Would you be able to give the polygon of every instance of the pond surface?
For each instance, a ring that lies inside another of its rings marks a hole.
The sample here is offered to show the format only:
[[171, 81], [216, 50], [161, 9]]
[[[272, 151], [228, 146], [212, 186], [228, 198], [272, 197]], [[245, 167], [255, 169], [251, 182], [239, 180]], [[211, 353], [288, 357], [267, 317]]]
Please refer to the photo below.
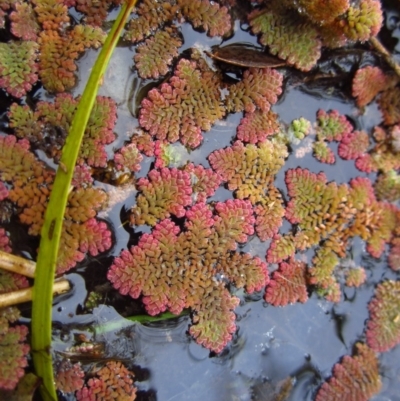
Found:
[[[138, 400], [179, 401], [191, 400], [258, 401], [311, 401], [322, 383], [331, 375], [332, 367], [345, 355], [351, 355], [354, 344], [364, 338], [364, 325], [368, 315], [367, 305], [373, 295], [376, 285], [384, 279], [397, 279], [399, 275], [388, 269], [385, 254], [379, 261], [367, 255], [364, 242], [357, 238], [352, 242], [349, 254], [356, 264], [365, 267], [367, 272], [367, 283], [358, 289], [343, 287], [342, 301], [334, 305], [312, 293], [307, 303], [278, 307], [267, 305], [263, 299], [263, 292], [250, 296], [232, 287], [231, 291], [242, 300], [236, 311], [237, 330], [232, 341], [220, 355], [216, 355], [195, 342], [188, 334], [189, 316], [145, 324], [131, 322], [123, 317], [146, 313], [140, 301], [119, 295], [107, 281], [106, 275], [114, 257], [137, 241], [141, 233], [150, 231], [150, 227], [142, 226], [134, 228], [124, 225], [128, 210], [134, 205], [137, 192], [134, 186], [116, 187], [106, 182], [96, 182], [97, 186], [104, 188], [110, 195], [110, 207], [98, 215], [112, 227], [115, 240], [112, 250], [103, 255], [85, 260], [74, 272], [67, 275], [74, 286], [72, 293], [58, 298], [54, 307], [54, 351], [61, 352], [74, 343], [74, 334], [85, 333], [91, 341], [105, 343], [105, 357], [122, 360], [137, 375]], [[288, 125], [292, 120], [303, 117], [314, 123], [318, 109], [336, 110], [349, 118], [355, 128], [371, 133], [373, 127], [381, 123], [381, 115], [375, 102], [367, 106], [362, 114], [350, 97], [350, 67], [345, 80], [341, 77], [329, 81], [307, 80], [305, 75], [288, 68], [282, 68], [285, 78], [283, 94], [272, 108], [282, 123]], [[110, 156], [127, 141], [138, 126], [137, 116], [140, 101], [151, 87], [159, 83], [140, 79], [134, 69], [132, 60], [135, 50], [125, 45], [116, 48], [99, 94], [112, 97], [118, 104], [117, 138], [108, 148]], [[321, 164], [313, 156], [305, 140], [296, 145], [292, 144], [289, 157], [276, 177], [275, 185], [287, 200], [287, 190], [284, 181], [285, 172], [290, 168], [303, 167], [317, 173], [323, 171], [330, 182], [347, 183], [354, 177], [367, 176], [356, 169], [353, 161], [344, 161], [338, 157], [334, 165]], [[216, 123], [204, 136], [202, 145], [191, 152], [177, 144], [173, 145], [179, 155], [178, 167], [189, 161], [210, 168], [207, 157], [211, 152], [231, 145], [242, 114], [237, 112]], [[372, 399], [376, 401], [400, 401], [400, 346], [380, 356], [383, 387], [381, 393]], [[182, 51], [195, 47], [208, 50], [214, 45], [221, 44], [221, 38], [212, 39], [201, 33], [194, 31], [188, 23], [180, 26], [184, 41]], [[75, 97], [82, 93], [97, 52], [89, 50], [79, 61], [79, 82], [73, 93]], [[262, 242], [255, 235], [239, 250], [264, 259], [271, 241]], [[223, 43], [249, 42], [255, 45], [258, 41], [236, 22], [234, 35]], [[84, 307], [88, 292], [101, 289], [104, 301], [90, 313]], [[234, 198], [232, 192], [222, 187], [207, 201], [221, 201]], [[134, 175], [138, 178], [144, 177], [152, 167], [153, 158], [145, 157], [140, 171]], [[400, 29], [396, 12], [390, 11], [391, 24], [388, 28], [395, 38]], [[36, 94], [36, 99], [49, 100], [50, 96], [40, 89]], [[314, 253], [309, 251], [298, 256], [309, 262]], [[285, 233], [290, 227], [286, 222], [280, 232]], [[336, 154], [338, 144], [329, 144]], [[277, 265], [269, 265], [270, 272], [276, 269]], [[108, 19], [116, 17], [113, 11]], [[73, 395], [64, 397], [73, 401]]]
[[[110, 259], [106, 257], [92, 262], [69, 276], [76, 286], [75, 295], [55, 306], [55, 322], [63, 324], [61, 332], [78, 331], [83, 327], [94, 329], [93, 340], [107, 343], [109, 355], [128, 361], [138, 375], [139, 399], [164, 401], [231, 400], [313, 400], [318, 387], [330, 375], [333, 366], [342, 356], [351, 354], [355, 342], [363, 338], [364, 324], [368, 316], [367, 305], [373, 294], [375, 286], [384, 278], [396, 279], [397, 275], [386, 267], [385, 257], [377, 261], [366, 254], [363, 242], [355, 240], [352, 246], [351, 253], [355, 263], [367, 267], [368, 283], [357, 290], [345, 287], [343, 302], [333, 304], [313, 294], [306, 303], [279, 307], [267, 306], [260, 293], [250, 297], [239, 291], [235, 292], [241, 299], [241, 305], [236, 309], [238, 329], [231, 344], [219, 355], [215, 355], [194, 342], [188, 334], [190, 319], [186, 317], [150, 324], [142, 325], [123, 320], [112, 306], [101, 305], [93, 310], [93, 315], [80, 315], [76, 313], [76, 305], [84, 305], [86, 295], [84, 282], [79, 275], [80, 270], [90, 289], [96, 288], [92, 280], [98, 285], [105, 276]], [[367, 106], [363, 114], [359, 113], [353, 102], [330, 94], [329, 87], [308, 88], [304, 85], [288, 84], [280, 101], [271, 108], [279, 114], [281, 121], [288, 124], [294, 119], [304, 117], [314, 122], [317, 111], [334, 109], [349, 117], [357, 129], [370, 130], [382, 120], [376, 103]], [[121, 60], [127, 60], [123, 68], [115, 74], [118, 79], [102, 86], [100, 94], [111, 96], [119, 102], [117, 131], [119, 135], [115, 146], [120, 146], [138, 122], [133, 116], [135, 98], [127, 94], [143, 84], [129, 68], [132, 50], [124, 47], [118, 48], [111, 64], [121, 66]], [[296, 157], [296, 151], [305, 145], [294, 146], [285, 166], [276, 177], [275, 185], [285, 194], [284, 173], [289, 168], [306, 167], [315, 172], [323, 171], [329, 179], [343, 184], [357, 176], [366, 176], [354, 167], [354, 162], [340, 160], [334, 166], [318, 163], [309, 151], [303, 158]], [[189, 160], [208, 167], [207, 155], [214, 150], [230, 146], [242, 115], [234, 114], [219, 122], [205, 135], [202, 145], [191, 153], [176, 145], [182, 154], [181, 164]], [[118, 255], [130, 241], [129, 231], [121, 228], [121, 213], [134, 205], [136, 192], [125, 188], [113, 188], [99, 182], [112, 194], [115, 190], [116, 204], [102, 216], [115, 227], [116, 243], [109, 255]], [[381, 356], [383, 391], [372, 400], [400, 401], [400, 352], [398, 347], [391, 352]], [[270, 242], [261, 243], [255, 236], [241, 250], [264, 258]], [[211, 199], [220, 201], [232, 198], [232, 193], [221, 187]], [[127, 314], [126, 310], [138, 308], [137, 303], [125, 298], [126, 305], [119, 304], [120, 313]], [[146, 176], [152, 160], [148, 157], [136, 177]], [[92, 59], [89, 54], [81, 60], [81, 71], [88, 70]], [[194, 34], [190, 45], [197, 44], [204, 35]], [[292, 385], [285, 398], [275, 398], [284, 393], [285, 383]], [[86, 78], [84, 71], [77, 89], [78, 94]], [[207, 47], [216, 41], [205, 37]], [[112, 305], [113, 293], [108, 303]]]

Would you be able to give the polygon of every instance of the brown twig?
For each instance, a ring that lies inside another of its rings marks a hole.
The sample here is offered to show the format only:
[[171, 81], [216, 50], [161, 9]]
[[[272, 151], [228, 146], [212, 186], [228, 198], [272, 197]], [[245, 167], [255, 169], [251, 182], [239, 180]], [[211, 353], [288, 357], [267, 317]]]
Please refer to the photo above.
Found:
[[[28, 288], [19, 290], [3, 294], [0, 294], [0, 308], [4, 308], [10, 306], [22, 303], [32, 301], [32, 294], [33, 286]], [[70, 289], [70, 284], [68, 280], [62, 279], [63, 280], [56, 281], [53, 286], [53, 295], [58, 295], [67, 291]]]
[[16, 273], [32, 278], [34, 277], [36, 265], [35, 262], [13, 255], [2, 251], [0, 251], [0, 268], [1, 268], [10, 272]]
[[400, 78], [400, 65], [396, 63], [396, 62], [392, 56], [389, 52], [376, 37], [372, 37], [369, 41], [374, 48], [383, 56], [385, 60], [391, 67]]

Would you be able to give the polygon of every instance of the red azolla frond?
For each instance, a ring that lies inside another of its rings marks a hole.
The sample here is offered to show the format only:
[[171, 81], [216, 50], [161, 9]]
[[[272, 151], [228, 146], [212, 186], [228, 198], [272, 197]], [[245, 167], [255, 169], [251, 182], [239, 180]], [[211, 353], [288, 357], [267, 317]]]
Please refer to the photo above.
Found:
[[169, 71], [169, 67], [172, 63], [173, 59], [178, 56], [178, 48], [182, 46], [182, 41], [176, 30], [167, 28], [164, 30], [156, 32], [154, 36], [146, 40], [144, 44], [137, 47], [135, 56], [134, 57], [135, 65], [141, 78], [152, 78], [157, 79], [161, 75], [165, 75]]
[[134, 374], [124, 366], [121, 362], [117, 361], [111, 361], [106, 363], [106, 365], [95, 374], [107, 385], [107, 388], [113, 392], [116, 392], [120, 397], [130, 401], [133, 401], [136, 397], [136, 389], [133, 385]]
[[12, 181], [22, 185], [26, 183], [34, 177], [38, 178], [44, 176], [47, 181], [48, 177], [46, 173], [46, 168], [43, 163], [36, 160], [34, 155], [29, 150], [29, 142], [26, 140], [17, 140], [15, 136], [9, 135], [4, 137], [0, 137], [0, 176], [3, 181]]
[[137, 148], [144, 154], [149, 157], [154, 156], [154, 145], [155, 143], [151, 135], [141, 130], [140, 130], [134, 134], [131, 139], [131, 142], [136, 145]]
[[396, 237], [391, 241], [391, 245], [388, 257], [388, 263], [391, 269], [395, 271], [399, 271], [400, 269], [400, 238]]
[[82, 165], [76, 165], [75, 167], [74, 174], [72, 180], [72, 185], [76, 188], [86, 188], [92, 185], [94, 180], [92, 176], [92, 172], [90, 167], [84, 164]]
[[338, 20], [338, 24], [341, 28], [348, 39], [356, 41], [366, 41], [378, 34], [382, 25], [383, 17], [381, 7], [381, 2], [378, 0], [361, 0], [359, 4], [350, 6], [346, 14], [346, 18]]
[[334, 110], [327, 112], [321, 109], [317, 112], [317, 126], [316, 130], [318, 139], [322, 140], [333, 141], [340, 141], [343, 135], [351, 133], [354, 130], [351, 124], [344, 115], [340, 115], [338, 111]]
[[212, 196], [219, 187], [222, 181], [222, 179], [220, 175], [216, 173], [211, 169], [204, 168], [202, 165], [194, 165], [193, 163], [189, 163], [184, 167], [184, 171], [189, 173], [191, 177], [193, 193], [196, 202], [205, 202], [207, 198]]
[[357, 100], [357, 105], [361, 107], [365, 106], [373, 100], [378, 93], [395, 85], [397, 80], [396, 78], [385, 75], [383, 71], [379, 67], [367, 66], [367, 67], [358, 69], [353, 79], [352, 86], [352, 94]]
[[154, 167], [158, 169], [168, 167], [173, 167], [175, 163], [180, 160], [176, 160], [172, 146], [166, 141], [162, 141], [158, 140], [153, 143], [155, 160], [154, 163]]
[[312, 261], [312, 265], [310, 266], [308, 271], [309, 275], [309, 283], [311, 284], [318, 285], [318, 287], [326, 288], [330, 285], [332, 277], [335, 267], [339, 264], [339, 260], [335, 253], [331, 250], [326, 247], [321, 247], [323, 248], [318, 249]]
[[379, 175], [374, 185], [374, 189], [376, 196], [378, 200], [385, 200], [393, 202], [400, 199], [400, 175], [394, 170], [390, 170], [390, 171]]
[[270, 110], [266, 112], [262, 110], [256, 110], [255, 112], [249, 113], [245, 113], [245, 116], [241, 120], [239, 125], [237, 129], [237, 138], [242, 141], [254, 144], [265, 141], [267, 137], [276, 133], [279, 131], [279, 126], [278, 115]]
[[316, 63], [320, 57], [321, 45], [317, 30], [300, 16], [293, 17], [291, 13], [284, 13], [280, 14], [275, 11], [268, 11], [265, 9], [252, 11], [248, 17], [251, 28], [254, 34], [261, 34], [260, 39], [261, 44], [268, 46], [271, 53], [278, 56], [297, 68], [303, 71], [309, 71]]
[[197, 341], [218, 353], [226, 345], [235, 329], [235, 316], [232, 311], [238, 303], [237, 298], [231, 296], [225, 286], [225, 279], [232, 280], [239, 287], [244, 287], [249, 291], [256, 291], [262, 288], [267, 280], [267, 271], [265, 263], [248, 255], [227, 252], [235, 247], [235, 239], [242, 240], [253, 228], [248, 223], [251, 218], [249, 203], [240, 200], [217, 203], [214, 214], [210, 206], [203, 203], [197, 203], [186, 212], [185, 228], [183, 232], [169, 219], [163, 220], [155, 226], [151, 233], [142, 235], [137, 245], [132, 247], [129, 251], [124, 251], [115, 260], [108, 273], [108, 278], [121, 293], [137, 298], [143, 293], [143, 302], [149, 314], [155, 315], [166, 310], [178, 315], [184, 308], [191, 308], [194, 313], [192, 334], [196, 337]]
[[295, 255], [295, 245], [294, 240], [292, 234], [286, 234], [284, 235], [276, 234], [272, 239], [270, 246], [267, 252], [266, 257], [268, 263], [279, 263]]
[[316, 291], [317, 295], [321, 297], [324, 297], [327, 301], [335, 303], [339, 303], [341, 300], [341, 293], [340, 284], [336, 281], [334, 277], [332, 276], [326, 282], [325, 281], [323, 286], [317, 286]]
[[78, 239], [80, 225], [74, 223], [69, 220], [63, 221], [63, 227], [61, 235], [59, 252], [57, 260], [57, 274], [59, 275], [64, 273], [74, 267], [77, 263], [82, 261], [85, 257], [85, 254], [79, 250], [79, 243]]
[[381, 127], [375, 127], [373, 135], [377, 143], [373, 149], [369, 152], [372, 162], [375, 171], [379, 170], [385, 173], [387, 173], [392, 170], [396, 170], [400, 169], [400, 160], [397, 148], [400, 141], [400, 132], [399, 127], [395, 125], [386, 130]]
[[64, 393], [71, 393], [76, 391], [82, 389], [84, 382], [84, 373], [79, 362], [74, 364], [72, 364], [68, 359], [63, 359], [60, 364], [56, 368], [55, 381], [56, 389]]
[[313, 143], [313, 153], [315, 158], [322, 163], [332, 164], [335, 163], [335, 156], [333, 151], [324, 140], [319, 140]]
[[[228, 182], [232, 180], [237, 173], [237, 167], [245, 157], [245, 148], [242, 142], [236, 141], [233, 146], [222, 149], [217, 150], [213, 152], [208, 156], [209, 162], [213, 169], [217, 173], [221, 176], [224, 181]], [[231, 189], [236, 189], [237, 187]]]
[[308, 297], [307, 291], [306, 266], [303, 262], [291, 258], [288, 262], [283, 262], [279, 264], [278, 270], [274, 271], [270, 281], [266, 289], [266, 292], [264, 297], [265, 301], [275, 306], [284, 306], [290, 303], [301, 302], [303, 303], [307, 301]]
[[364, 210], [366, 206], [370, 206], [376, 200], [373, 189], [371, 180], [366, 177], [358, 177], [350, 180], [351, 193], [350, 191], [350, 199], [351, 205], [360, 211]]
[[369, 228], [370, 234], [366, 241], [367, 245], [366, 250], [374, 257], [379, 258], [385, 250], [385, 244], [391, 240], [394, 231], [396, 227], [396, 207], [393, 205], [386, 202], [375, 202], [372, 206], [368, 217], [373, 217], [364, 224]]
[[87, 385], [82, 389], [77, 391], [76, 396], [78, 401], [96, 401], [115, 400], [134, 401], [136, 398], [136, 388], [133, 383], [134, 374], [130, 371], [120, 362], [110, 361], [105, 364], [100, 370], [96, 372], [96, 377], [89, 379]]
[[236, 331], [234, 308], [239, 305], [239, 298], [231, 296], [222, 283], [215, 283], [210, 292], [199, 304], [193, 317], [193, 324], [189, 330], [190, 334], [195, 338], [198, 343], [211, 350], [217, 353], [221, 352], [226, 345], [232, 338], [233, 333]]
[[120, 5], [122, 2], [122, 0], [76, 0], [74, 5], [76, 9], [85, 15], [85, 19], [86, 23], [95, 26], [101, 26], [106, 19], [110, 7]]
[[7, 324], [0, 332], [0, 358], [2, 362], [0, 366], [0, 388], [7, 390], [11, 390], [15, 388], [19, 380], [24, 374], [24, 369], [27, 365], [27, 355], [29, 352], [29, 346], [23, 342], [25, 342], [28, 331], [26, 326], [19, 325], [12, 327], [7, 327]]
[[311, 130], [311, 122], [306, 119], [302, 117], [301, 118], [293, 120], [290, 124], [288, 130], [287, 136], [290, 142], [292, 142], [296, 144], [298, 143], [308, 135], [310, 134]]
[[14, 323], [21, 317], [19, 309], [11, 306], [12, 307], [2, 308], [0, 311], [0, 333], [6, 333], [9, 327], [9, 323]]
[[340, 141], [338, 149], [338, 153], [340, 157], [346, 160], [356, 159], [357, 158], [366, 152], [369, 146], [369, 138], [368, 134], [364, 131], [353, 131], [352, 133], [348, 133], [343, 135]]
[[120, 171], [124, 171], [128, 170], [130, 172], [136, 172], [140, 170], [140, 164], [143, 158], [139, 151], [137, 147], [134, 143], [130, 143], [122, 148], [114, 154], [114, 160], [116, 169]]
[[375, 140], [375, 141], [380, 143], [385, 141], [388, 139], [388, 135], [386, 131], [383, 127], [379, 126], [375, 126], [373, 130], [373, 136]]
[[250, 294], [256, 291], [262, 290], [269, 281], [267, 264], [257, 257], [251, 257], [251, 255], [247, 253], [240, 253], [236, 252], [231, 254], [227, 253], [225, 258], [222, 257], [218, 265], [218, 269], [221, 269], [230, 281], [234, 282], [235, 286], [239, 288], [245, 287], [246, 292]]
[[97, 167], [106, 167], [107, 155], [104, 146], [110, 143], [115, 139], [115, 135], [113, 132], [117, 117], [116, 110], [117, 107], [115, 101], [109, 97], [97, 96], [96, 100], [87, 125], [84, 135], [83, 143], [81, 147], [79, 156], [78, 163], [83, 163], [85, 160], [90, 165]]
[[385, 125], [391, 125], [396, 124], [400, 122], [400, 87], [396, 85], [396, 87], [385, 90], [381, 95], [378, 100], [378, 104], [383, 116], [383, 118]]
[[379, 374], [379, 363], [374, 351], [366, 345], [362, 343], [357, 343], [355, 355], [351, 357], [347, 355], [343, 357], [341, 363], [336, 364], [333, 369], [333, 376], [321, 386], [316, 397], [315, 401], [366, 401], [379, 392], [381, 388], [381, 382]]
[[63, 36], [57, 31], [50, 30], [41, 32], [38, 42], [40, 46], [39, 63], [39, 74], [45, 88], [51, 92], [63, 92], [71, 88], [75, 85], [76, 79], [75, 72], [77, 68], [75, 61], [86, 48], [92, 47], [97, 48], [104, 42], [105, 36], [104, 32], [99, 28], [95, 28], [90, 26], [76, 25], [73, 29], [68, 31]]
[[[64, 93], [56, 96], [53, 103], [43, 101], [38, 102], [35, 113], [26, 106], [12, 105], [9, 113], [10, 125], [14, 130], [17, 136], [26, 138], [37, 147], [45, 151], [49, 157], [54, 157], [57, 161], [61, 154], [61, 150], [72, 121], [79, 99], [75, 99], [69, 94]], [[85, 131], [83, 143], [79, 153], [78, 163], [83, 164], [85, 160], [89, 164], [95, 166], [105, 166], [107, 158], [104, 145], [111, 143], [115, 138], [113, 131], [116, 120], [116, 102], [110, 98], [101, 96], [97, 96], [96, 100]]]
[[0, 3], [0, 8], [5, 11], [9, 10], [11, 7], [15, 6], [15, 4], [19, 1], [17, 0], [1, 0]]
[[65, 217], [74, 221], [83, 223], [92, 218], [96, 215], [96, 210], [100, 209], [106, 204], [107, 196], [105, 192], [99, 189], [93, 188], [80, 188], [76, 190], [71, 192], [68, 198], [67, 208], [65, 213]]
[[218, 76], [209, 70], [198, 69], [197, 63], [182, 58], [178, 64], [173, 77], [168, 82], [161, 85], [160, 89], [153, 89], [148, 93], [148, 97], [142, 101], [139, 120], [141, 126], [147, 130], [159, 140], [167, 140], [172, 143], [180, 139], [183, 144], [193, 148], [197, 147], [202, 139], [201, 130], [208, 131], [213, 123], [225, 115], [225, 110], [222, 105], [220, 89], [220, 81]]
[[80, 153], [78, 163], [82, 163], [86, 162], [89, 165], [96, 167], [105, 167], [107, 164], [107, 154], [104, 146], [105, 144], [96, 139], [93, 140], [83, 141], [82, 145], [80, 149]]
[[[0, 137], [0, 177], [5, 180], [13, 182], [13, 186], [10, 190], [9, 199], [14, 202], [22, 209], [19, 215], [21, 222], [29, 225], [29, 234], [34, 235], [39, 235], [41, 229], [50, 191], [54, 177], [54, 172], [47, 170], [44, 164], [36, 159], [34, 155], [29, 151], [27, 140], [17, 142], [14, 136]], [[58, 266], [59, 272], [63, 272], [69, 269], [84, 258], [85, 254], [79, 250], [80, 245], [79, 239], [85, 227], [85, 243], [89, 244], [84, 247], [84, 252], [88, 251], [96, 254], [107, 249], [111, 246], [110, 233], [103, 223], [91, 223], [84, 227], [80, 225], [94, 217], [97, 209], [101, 208], [105, 202], [106, 196], [103, 191], [89, 187], [85, 188], [81, 187], [70, 194], [66, 215], [63, 227]]]
[[386, 352], [392, 348], [400, 342], [400, 322], [397, 317], [400, 309], [400, 281], [387, 280], [378, 285], [373, 298], [370, 302], [368, 306], [370, 314], [366, 330], [367, 343], [375, 352]]
[[[43, 124], [50, 124], [54, 126], [59, 126], [65, 129], [65, 130], [69, 130], [74, 115], [78, 104], [78, 100], [74, 99], [72, 95], [68, 93], [56, 94], [53, 104], [50, 102], [42, 101], [38, 102], [36, 108], [36, 112], [34, 116], [35, 120], [41, 120]], [[24, 124], [18, 123], [18, 128], [22, 128]], [[10, 116], [10, 120], [14, 115], [15, 110], [11, 110], [14, 112]]]
[[[145, 234], [141, 238], [140, 242], [137, 247], [131, 248], [130, 252], [126, 251], [122, 252], [119, 258], [115, 259], [107, 275], [108, 279], [112, 282], [114, 288], [118, 289], [120, 293], [124, 295], [128, 294], [133, 298], [138, 298], [143, 290], [148, 299], [156, 283], [156, 270], [153, 265], [154, 263], [154, 257], [161, 256], [161, 251], [159, 248], [159, 243], [153, 236]], [[146, 282], [144, 272], [146, 268], [153, 276], [151, 282]], [[168, 292], [161, 301], [168, 302], [167, 296], [170, 294]], [[160, 304], [160, 311], [164, 311], [167, 307]], [[148, 261], [146, 259], [146, 254], [153, 258]], [[152, 313], [161, 313], [153, 309]], [[165, 289], [165, 285], [158, 287]], [[147, 263], [151, 269], [148, 270]], [[170, 242], [173, 238], [169, 238]]]
[[231, 28], [231, 19], [227, 7], [222, 7], [217, 3], [206, 0], [176, 0], [181, 12], [186, 19], [190, 21], [195, 28], [201, 27], [211, 36], [222, 36], [229, 32]]
[[[0, 294], [1, 294], [29, 287], [29, 283], [26, 277], [19, 274], [9, 272], [4, 270], [0, 270]], [[8, 252], [2, 248], [0, 248], [2, 250]], [[1, 234], [1, 230], [5, 231], [0, 229]]]
[[148, 174], [148, 178], [142, 178], [136, 183], [140, 192], [137, 198], [136, 206], [132, 209], [131, 222], [137, 225], [144, 224], [155, 225], [157, 220], [165, 218], [172, 214], [182, 218], [185, 214], [185, 207], [192, 203], [191, 195], [192, 191], [190, 176], [187, 172], [182, 171], [175, 168], [163, 168], [159, 170], [153, 170]]
[[10, 240], [8, 235], [4, 228], [0, 228], [0, 250], [4, 251], [5, 252], [11, 253], [12, 251]]
[[[289, 201], [286, 211], [285, 217], [293, 224], [299, 223], [304, 217], [304, 216], [310, 212], [309, 208], [314, 208], [311, 205], [312, 200], [322, 188], [326, 186], [327, 179], [324, 173], [315, 174], [306, 169], [296, 168], [298, 169], [290, 169], [286, 172], [285, 181], [288, 191], [288, 195], [292, 198], [296, 198]], [[299, 199], [307, 199], [307, 205]]]
[[317, 24], [328, 24], [343, 14], [347, 11], [350, 5], [348, 0], [315, 0], [311, 1], [307, 0], [299, 0], [298, 3], [300, 7], [304, 8], [307, 14], [307, 17]]
[[229, 92], [225, 99], [226, 107], [229, 112], [238, 112], [245, 111], [251, 113], [253, 112], [258, 108], [266, 113], [270, 110], [271, 105], [275, 104], [279, 96], [282, 92], [282, 86], [283, 76], [276, 70], [268, 68], [261, 69], [257, 68], [249, 68], [244, 72], [242, 80], [229, 88]]
[[228, 184], [229, 190], [237, 190], [236, 196], [241, 199], [248, 199], [254, 204], [263, 200], [269, 185], [273, 180], [275, 175], [283, 165], [288, 154], [286, 145], [268, 140], [257, 145], [249, 144], [245, 145], [241, 142], [237, 141], [230, 147], [212, 152], [209, 156], [209, 161], [212, 167]]
[[70, 21], [69, 19], [67, 6], [64, 4], [63, 0], [32, 0], [37, 17], [38, 20], [42, 25], [45, 30], [51, 30], [55, 31], [63, 29]]
[[374, 171], [377, 171], [377, 165], [376, 163], [370, 154], [363, 154], [358, 157], [355, 162], [355, 165], [357, 168], [359, 170], [366, 173], [370, 173]]
[[10, 200], [16, 202], [19, 206], [24, 208], [19, 215], [21, 222], [30, 226], [28, 231], [30, 235], [39, 235], [43, 224], [45, 212], [50, 192], [47, 186], [41, 186], [35, 179], [28, 184], [23, 186], [15, 186], [10, 192]]
[[[339, 186], [334, 182], [326, 183], [327, 179], [324, 173], [315, 174], [305, 169], [298, 168], [287, 171], [285, 180], [288, 188], [288, 193], [291, 198], [286, 209], [286, 218], [293, 224], [299, 224], [298, 228], [301, 229], [301, 238], [296, 239], [296, 243], [301, 247], [315, 245], [324, 239], [328, 240], [334, 233], [341, 233], [348, 222], [354, 217], [355, 211], [346, 204], [349, 189], [347, 185], [343, 184]], [[335, 241], [331, 241], [330, 247], [335, 247]], [[343, 242], [338, 239], [339, 243]]]
[[157, 2], [153, 0], [143, 0], [136, 9], [138, 17], [130, 20], [124, 35], [124, 39], [128, 40], [134, 43], [140, 41], [154, 33], [155, 30], [161, 25], [173, 20], [178, 15], [179, 7], [172, 1], [167, 1]]
[[346, 286], [353, 287], [359, 287], [366, 282], [366, 273], [365, 269], [361, 267], [356, 267], [358, 268], [350, 268], [345, 274], [345, 280]]
[[[187, 209], [186, 216], [185, 227], [188, 231], [190, 233], [198, 239], [202, 238], [204, 240], [211, 236], [212, 231], [210, 227], [213, 227], [215, 222], [212, 211], [204, 201], [197, 203], [188, 210]], [[203, 245], [201, 241], [199, 244], [199, 248]], [[194, 237], [190, 237], [191, 240]]]
[[36, 41], [39, 30], [39, 26], [37, 21], [31, 4], [27, 3], [15, 3], [15, 10], [10, 14], [11, 26], [11, 31], [13, 35], [26, 41]]
[[91, 113], [89, 119], [85, 133], [85, 137], [98, 141], [103, 144], [110, 144], [115, 138], [113, 131], [117, 118], [117, 104], [112, 98], [103, 96], [97, 96]]
[[255, 228], [257, 234], [261, 241], [264, 241], [271, 238], [276, 234], [277, 234], [282, 224], [285, 211], [282, 198], [280, 193], [272, 184], [268, 189], [268, 195], [266, 195], [263, 201], [254, 207], [254, 212], [256, 217]]
[[9, 126], [14, 130], [14, 134], [19, 138], [25, 138], [34, 143], [42, 136], [42, 132], [44, 129], [43, 123], [40, 123], [37, 119], [36, 115], [31, 108], [27, 105], [22, 106], [17, 104], [18, 103], [13, 103], [10, 107], [8, 114], [9, 120]]
[[106, 223], [95, 219], [91, 218], [79, 227], [79, 233], [80, 237], [79, 244], [79, 249], [81, 252], [88, 253], [93, 256], [97, 256], [101, 252], [103, 252], [111, 248], [112, 242], [111, 233]]
[[38, 79], [36, 58], [38, 54], [38, 45], [32, 41], [25, 41], [21, 42], [13, 41], [6, 43], [0, 43], [0, 86], [13, 96], [19, 98], [23, 96], [32, 89], [32, 85], [35, 84]]
[[215, 229], [221, 239], [227, 243], [227, 248], [231, 250], [236, 250], [236, 243], [246, 243], [248, 236], [254, 234], [254, 226], [255, 220], [251, 203], [247, 201], [239, 199], [231, 200], [231, 199], [224, 202], [219, 202], [215, 204], [215, 209], [219, 215], [215, 219]]

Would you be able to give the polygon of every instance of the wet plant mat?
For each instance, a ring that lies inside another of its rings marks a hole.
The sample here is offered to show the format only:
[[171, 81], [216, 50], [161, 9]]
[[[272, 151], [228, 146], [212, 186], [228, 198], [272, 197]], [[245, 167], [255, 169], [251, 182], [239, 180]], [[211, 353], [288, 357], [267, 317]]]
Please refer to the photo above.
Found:
[[[396, 400], [399, 392], [400, 284], [400, 88], [397, 43], [400, 3], [374, 0], [335, 1], [145, 0], [138, 2], [110, 62], [84, 132], [65, 213], [57, 263], [57, 277], [64, 275], [73, 289], [54, 299], [51, 355], [59, 399], [96, 400], [314, 400], [319, 401], [385, 399]], [[63, 170], [62, 151], [93, 63], [122, 4], [120, 0], [50, 0], [20, 1], [0, 1], [0, 101], [2, 106], [0, 145], [0, 250], [35, 261], [45, 214], [57, 169]], [[40, 382], [32, 368], [29, 342], [30, 303], [15, 306], [9, 298], [35, 284], [31, 278], [0, 269], [0, 302], [6, 302], [0, 313], [0, 397], [18, 400], [40, 399], [36, 389]]]

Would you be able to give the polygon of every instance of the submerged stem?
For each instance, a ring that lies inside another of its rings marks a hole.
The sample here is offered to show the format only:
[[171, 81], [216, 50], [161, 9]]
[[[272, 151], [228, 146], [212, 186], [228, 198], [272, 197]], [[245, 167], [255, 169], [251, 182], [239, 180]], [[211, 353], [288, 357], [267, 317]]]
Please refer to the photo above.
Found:
[[40, 246], [37, 260], [33, 295], [32, 316], [32, 353], [36, 374], [42, 379], [41, 392], [44, 401], [56, 401], [57, 397], [54, 384], [52, 358], [50, 353], [52, 336], [52, 318], [51, 313], [53, 284], [64, 215], [70, 190], [73, 173], [87, 123], [96, 98], [98, 89], [101, 84], [102, 78], [125, 23], [137, 0], [127, 0], [123, 6], [115, 22], [95, 63], [73, 119], [71, 127], [63, 149], [60, 165], [64, 168], [58, 168], [46, 212], [41, 234]]

